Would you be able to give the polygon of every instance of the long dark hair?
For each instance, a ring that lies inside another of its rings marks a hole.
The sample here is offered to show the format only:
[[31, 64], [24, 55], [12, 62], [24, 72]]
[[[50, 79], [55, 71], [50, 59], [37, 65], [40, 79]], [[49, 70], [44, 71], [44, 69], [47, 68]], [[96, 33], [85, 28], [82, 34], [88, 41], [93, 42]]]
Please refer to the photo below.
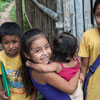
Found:
[[21, 38], [21, 50], [20, 54], [21, 52], [20, 56], [21, 54], [22, 66], [20, 70], [22, 78], [22, 81], [26, 92], [26, 96], [27, 96], [31, 95], [34, 91], [35, 88], [33, 84], [32, 83], [31, 79], [30, 78], [29, 71], [29, 67], [27, 67], [25, 63], [26, 63], [26, 60], [28, 60], [25, 56], [24, 54], [26, 54], [30, 56], [30, 52], [32, 43], [34, 40], [38, 39], [39, 36], [45, 36], [43, 37], [47, 38], [45, 34], [41, 31], [38, 29], [33, 29], [29, 30], [23, 34], [23, 36]]

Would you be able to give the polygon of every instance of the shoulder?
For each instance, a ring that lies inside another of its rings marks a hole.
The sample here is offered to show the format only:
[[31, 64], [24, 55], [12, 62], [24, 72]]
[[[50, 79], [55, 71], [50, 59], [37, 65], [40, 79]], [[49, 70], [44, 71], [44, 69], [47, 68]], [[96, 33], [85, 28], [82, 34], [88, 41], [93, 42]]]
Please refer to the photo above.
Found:
[[4, 50], [2, 50], [1, 52], [0, 50], [0, 55], [5, 54]]
[[3, 49], [1, 52], [0, 50], [0, 59], [4, 58], [6, 55]]
[[98, 28], [96, 27], [97, 28], [93, 28], [88, 30], [83, 33], [83, 37], [91, 37], [95, 35], [97, 32], [98, 34]]
[[32, 77], [37, 81], [40, 83], [40, 82], [44, 83], [48, 83], [48, 81], [52, 81], [51, 82], [55, 81], [55, 77], [56, 79], [58, 75], [59, 78], [59, 75], [54, 72], [45, 73], [41, 73], [34, 70], [32, 70]]
[[87, 30], [87, 31], [83, 33], [81, 43], [85, 43], [86, 44], [91, 43], [92, 40], [93, 42], [94, 38], [97, 38], [98, 34], [97, 36], [98, 32], [98, 28], [93, 28], [89, 30]]

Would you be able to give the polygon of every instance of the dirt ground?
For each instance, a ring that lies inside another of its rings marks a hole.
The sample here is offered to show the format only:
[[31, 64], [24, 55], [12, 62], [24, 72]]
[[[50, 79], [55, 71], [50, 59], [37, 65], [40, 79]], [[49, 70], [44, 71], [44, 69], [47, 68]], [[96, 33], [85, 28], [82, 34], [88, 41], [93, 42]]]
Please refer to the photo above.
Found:
[[[0, 12], [0, 25], [4, 23], [5, 22], [11, 22], [11, 20], [9, 16], [9, 15], [11, 9], [15, 3], [15, 1], [13, 0], [10, 4], [5, 10], [4, 12]], [[0, 45], [0, 52], [2, 50], [1, 43]], [[0, 100], [1, 100], [1, 99], [0, 98]]]
[[12, 20], [9, 18], [9, 14], [11, 9], [15, 3], [15, 1], [12, 1], [8, 7], [6, 8], [4, 12], [0, 12], [0, 25], [5, 22], [8, 22]]

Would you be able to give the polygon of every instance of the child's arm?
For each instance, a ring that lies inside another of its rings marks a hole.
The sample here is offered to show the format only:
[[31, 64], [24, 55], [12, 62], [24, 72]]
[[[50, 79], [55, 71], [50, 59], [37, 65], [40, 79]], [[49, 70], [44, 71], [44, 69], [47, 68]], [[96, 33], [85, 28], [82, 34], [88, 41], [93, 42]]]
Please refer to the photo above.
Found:
[[57, 74], [53, 72], [49, 73], [41, 73], [41, 79], [45, 80], [45, 82], [54, 87], [60, 90], [61, 91], [62, 91], [69, 94], [73, 94], [75, 91], [77, 87], [79, 78], [80, 70], [79, 70], [77, 74], [69, 81], [67, 81]]
[[82, 57], [81, 60], [81, 68], [80, 72], [81, 70], [80, 75], [80, 79], [82, 83], [83, 84], [84, 84], [85, 76], [86, 76], [89, 65], [89, 58], [87, 57]]
[[27, 61], [26, 64], [27, 66], [32, 68], [40, 72], [53, 72], [53, 71], [57, 72], [57, 71], [59, 64], [55, 62], [51, 62], [50, 64], [36, 64], [30, 61]]
[[9, 100], [11, 98], [9, 97], [8, 97], [5, 95], [6, 91], [1, 91], [3, 90], [2, 81], [2, 76], [0, 74], [0, 97], [6, 100]]

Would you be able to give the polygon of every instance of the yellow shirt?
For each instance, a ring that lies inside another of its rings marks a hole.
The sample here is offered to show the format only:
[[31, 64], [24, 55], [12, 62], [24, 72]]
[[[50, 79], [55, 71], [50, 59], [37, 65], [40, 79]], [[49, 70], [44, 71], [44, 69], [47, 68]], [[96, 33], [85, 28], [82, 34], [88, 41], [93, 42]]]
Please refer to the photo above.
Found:
[[[80, 44], [80, 48], [78, 54], [80, 57], [89, 57], [90, 61], [89, 59], [89, 66], [93, 64], [93, 63], [96, 59], [97, 57], [100, 53], [100, 37], [98, 32], [98, 28], [94, 28], [85, 32], [84, 33], [82, 37], [81, 43]], [[95, 72], [90, 78], [89, 83], [87, 89], [87, 95], [86, 100], [100, 100], [100, 65]]]
[[[30, 97], [26, 98], [26, 94], [23, 86], [21, 77], [19, 76], [17, 76], [16, 71], [18, 71], [18, 70], [21, 66], [22, 65], [21, 61], [20, 56], [17, 56], [13, 58], [11, 58], [7, 56], [6, 55], [4, 51], [1, 51], [0, 54], [0, 61], [2, 61], [4, 65], [6, 71], [8, 83], [11, 95], [11, 96], [10, 100], [31, 100]], [[1, 64], [0, 66], [0, 75], [1, 73]]]

